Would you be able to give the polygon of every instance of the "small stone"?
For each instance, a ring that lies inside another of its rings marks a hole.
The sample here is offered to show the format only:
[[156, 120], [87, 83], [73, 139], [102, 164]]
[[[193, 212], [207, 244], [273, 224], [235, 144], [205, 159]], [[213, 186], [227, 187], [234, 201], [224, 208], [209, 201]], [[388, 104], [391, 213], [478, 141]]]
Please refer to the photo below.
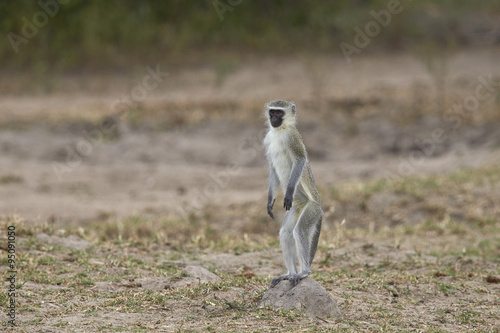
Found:
[[49, 235], [44, 233], [37, 234], [37, 239], [41, 242], [47, 243], [53, 245], [59, 245], [63, 247], [68, 248], [79, 250], [84, 250], [91, 246], [91, 243], [78, 237], [79, 236], [72, 235], [65, 237], [61, 237], [53, 235]]
[[500, 277], [495, 276], [491, 275], [488, 275], [485, 279], [486, 282], [491, 283], [500, 283]]
[[221, 281], [221, 278], [213, 273], [202, 267], [198, 266], [186, 266], [183, 270], [190, 275], [183, 278], [177, 282], [173, 283], [173, 287], [177, 288], [182, 287], [189, 285], [197, 285], [209, 282], [217, 282]]

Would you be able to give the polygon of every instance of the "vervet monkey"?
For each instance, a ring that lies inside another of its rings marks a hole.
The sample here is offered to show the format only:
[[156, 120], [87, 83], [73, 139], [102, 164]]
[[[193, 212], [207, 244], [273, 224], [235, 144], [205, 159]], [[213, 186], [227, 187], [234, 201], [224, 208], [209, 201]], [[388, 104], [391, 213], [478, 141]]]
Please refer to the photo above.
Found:
[[[269, 184], [267, 209], [270, 216], [274, 219], [272, 211], [279, 186], [284, 194], [284, 206], [286, 213], [279, 235], [284, 261], [288, 272], [273, 279], [271, 288], [278, 284], [281, 280], [288, 279], [294, 286], [311, 273], [310, 267], [316, 251], [322, 222], [323, 212], [321, 208], [320, 198], [314, 180], [303, 141], [301, 136], [296, 128], [296, 107], [293, 103], [282, 100], [270, 101], [266, 106], [265, 112], [269, 125], [269, 129], [264, 140], [265, 151], [269, 167]], [[301, 270], [297, 273], [296, 258], [297, 256]]]

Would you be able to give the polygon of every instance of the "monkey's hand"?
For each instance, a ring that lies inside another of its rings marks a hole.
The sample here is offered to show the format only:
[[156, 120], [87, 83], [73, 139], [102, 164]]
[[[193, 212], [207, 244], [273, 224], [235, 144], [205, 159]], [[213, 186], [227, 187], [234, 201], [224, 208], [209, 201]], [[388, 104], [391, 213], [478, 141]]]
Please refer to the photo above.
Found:
[[274, 218], [274, 216], [272, 212], [272, 209], [274, 205], [274, 201], [276, 200], [270, 200], [268, 203], [267, 207], [267, 211], [269, 215], [273, 220]]
[[287, 211], [291, 209], [293, 200], [293, 193], [290, 193], [288, 190], [287, 192], [284, 199], [284, 207]]

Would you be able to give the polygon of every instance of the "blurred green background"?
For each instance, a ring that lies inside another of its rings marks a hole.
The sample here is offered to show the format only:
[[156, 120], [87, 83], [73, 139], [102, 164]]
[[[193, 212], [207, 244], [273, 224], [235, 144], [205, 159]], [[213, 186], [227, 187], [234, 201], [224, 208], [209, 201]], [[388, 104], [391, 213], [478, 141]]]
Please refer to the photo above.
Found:
[[[65, 0], [66, 4], [59, 4], [58, 12], [39, 28], [35, 36], [26, 43], [18, 44], [19, 52], [15, 52], [8, 37], [10, 32], [22, 37], [23, 17], [32, 23], [34, 15], [43, 10], [41, 4], [55, 3], [55, 0], [0, 1], [0, 24], [4, 37], [0, 47], [0, 59], [3, 72], [31, 71], [57, 73], [88, 71], [112, 72], [125, 70], [136, 64], [141, 67], [145, 63], [157, 62], [159, 58], [168, 63], [197, 63], [221, 53], [229, 53], [239, 55], [285, 54], [301, 52], [319, 52], [342, 56], [339, 44], [343, 41], [353, 44], [354, 26], [362, 27], [372, 19], [371, 10], [379, 11], [387, 8], [387, 0], [288, 1], [246, 0], [195, 1], [121, 0], [100, 1], [94, 0]], [[435, 45], [447, 47], [464, 47], [478, 43], [491, 44], [500, 44], [500, 33], [497, 22], [500, 15], [500, 0], [451, 0], [439, 1], [427, 0], [423, 1], [400, 1], [404, 11], [392, 17], [391, 26], [380, 33], [366, 52], [404, 51], [423, 45]], [[227, 11], [218, 15], [216, 5], [219, 9], [226, 7]]]

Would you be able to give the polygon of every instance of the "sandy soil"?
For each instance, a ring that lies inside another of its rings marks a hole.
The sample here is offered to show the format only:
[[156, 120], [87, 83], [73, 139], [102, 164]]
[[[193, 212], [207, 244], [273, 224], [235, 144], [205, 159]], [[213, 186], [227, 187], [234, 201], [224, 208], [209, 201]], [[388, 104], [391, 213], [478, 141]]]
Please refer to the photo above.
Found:
[[[338, 185], [356, 179], [374, 179], [386, 177], [388, 173], [403, 176], [445, 172], [464, 166], [476, 167], [499, 162], [500, 133], [484, 114], [498, 112], [498, 91], [480, 105], [473, 117], [464, 117], [456, 130], [442, 120], [448, 110], [436, 110], [436, 91], [431, 77], [420, 62], [409, 56], [388, 55], [380, 58], [360, 58], [348, 66], [342, 59], [315, 58], [301, 59], [269, 59], [260, 64], [243, 64], [218, 87], [214, 84], [215, 72], [209, 68], [175, 70], [140, 104], [142, 109], [155, 109], [154, 118], [141, 117], [138, 124], [131, 121], [135, 108], [125, 108], [125, 115], [116, 118], [119, 137], [101, 140], [103, 118], [117, 112], [110, 107], [122, 94], [129, 95], [138, 81], [110, 80], [106, 95], [91, 90], [84, 94], [74, 88], [47, 96], [7, 96], [0, 100], [2, 130], [0, 134], [0, 175], [4, 180], [0, 187], [0, 212], [5, 215], [18, 213], [29, 219], [51, 219], [65, 223], [91, 219], [102, 213], [123, 216], [148, 213], [175, 214], [187, 212], [208, 203], [219, 205], [266, 200], [266, 169], [261, 146], [263, 125], [260, 113], [263, 104], [270, 99], [281, 98], [293, 99], [299, 107], [299, 128], [305, 140], [316, 179], [320, 186]], [[450, 60], [446, 94], [449, 105], [474, 93], [478, 75], [488, 76], [497, 69], [497, 49], [463, 53]], [[417, 140], [432, 140], [432, 130], [443, 127], [446, 139], [427, 148], [430, 152], [415, 163], [409, 161], [412, 152], [421, 150]], [[187, 118], [184, 125], [176, 126], [168, 115], [173, 112]], [[239, 167], [226, 183], [222, 175], [231, 163]], [[213, 185], [218, 176], [223, 178], [214, 190]], [[157, 121], [163, 124], [161, 129], [154, 128]], [[320, 92], [322, 103], [314, 102]], [[202, 193], [216, 191], [207, 198]]]

